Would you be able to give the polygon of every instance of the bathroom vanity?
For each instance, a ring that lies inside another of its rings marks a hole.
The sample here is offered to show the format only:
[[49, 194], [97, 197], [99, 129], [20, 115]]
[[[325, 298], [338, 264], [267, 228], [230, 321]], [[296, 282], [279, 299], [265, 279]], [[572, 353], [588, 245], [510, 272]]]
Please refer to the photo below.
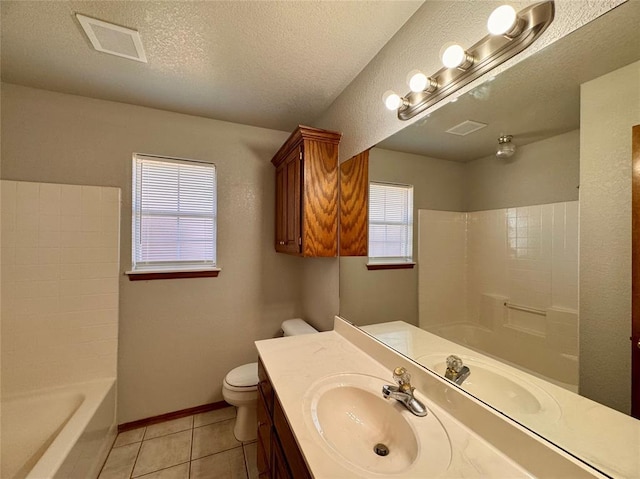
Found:
[[[336, 318], [334, 331], [310, 335], [274, 339], [255, 342], [261, 360], [258, 414], [258, 458], [261, 477], [368, 477], [512, 477], [606, 477], [598, 472], [464, 393], [442, 378], [421, 368], [411, 361], [343, 320]], [[395, 367], [404, 367], [410, 374], [416, 398], [426, 405], [428, 413], [425, 417], [415, 416], [398, 401], [382, 398], [382, 385], [393, 383], [392, 372]]]
[[261, 478], [269, 477], [276, 478], [298, 478], [303, 479], [311, 477], [303, 457], [298, 447], [279, 400], [274, 391], [263, 364], [260, 360], [258, 366], [259, 383], [258, 388], [259, 393], [257, 407], [258, 428], [257, 451], [258, 470]]

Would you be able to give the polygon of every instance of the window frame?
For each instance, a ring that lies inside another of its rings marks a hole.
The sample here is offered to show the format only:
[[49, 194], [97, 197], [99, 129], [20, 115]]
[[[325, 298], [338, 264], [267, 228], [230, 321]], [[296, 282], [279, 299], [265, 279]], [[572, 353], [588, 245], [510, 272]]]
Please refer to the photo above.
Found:
[[[218, 222], [217, 203], [218, 192], [217, 181], [217, 168], [214, 163], [184, 158], [172, 157], [161, 155], [134, 153], [132, 157], [132, 164], [131, 231], [131, 269], [125, 273], [131, 281], [146, 280], [206, 277], [217, 277], [221, 270], [217, 263], [217, 226]], [[204, 262], [199, 266], [196, 262], [182, 266], [180, 261], [157, 262], [157, 267], [149, 266], [136, 269], [136, 240], [140, 234], [140, 226], [139, 222], [140, 212], [136, 210], [139, 204], [139, 192], [137, 184], [137, 172], [139, 161], [145, 160], [168, 163], [187, 164], [194, 164], [208, 167], [213, 169], [214, 192], [214, 209], [213, 216], [214, 226], [213, 233], [214, 251], [213, 264]]]
[[[370, 245], [371, 244], [372, 236], [370, 231], [371, 223], [371, 193], [373, 185], [403, 188], [408, 190], [408, 201], [407, 210], [409, 215], [408, 222], [402, 224], [410, 228], [407, 238], [407, 247], [410, 251], [410, 254], [406, 256], [368, 256], [368, 261], [366, 265], [368, 270], [410, 269], [413, 269], [416, 263], [413, 258], [414, 215], [415, 211], [413, 199], [414, 190], [414, 186], [409, 184], [378, 181], [373, 180], [369, 182], [369, 209], [368, 213], [369, 219], [368, 230], [368, 252], [372, 251]], [[390, 224], [388, 223], [379, 223], [382, 224]]]

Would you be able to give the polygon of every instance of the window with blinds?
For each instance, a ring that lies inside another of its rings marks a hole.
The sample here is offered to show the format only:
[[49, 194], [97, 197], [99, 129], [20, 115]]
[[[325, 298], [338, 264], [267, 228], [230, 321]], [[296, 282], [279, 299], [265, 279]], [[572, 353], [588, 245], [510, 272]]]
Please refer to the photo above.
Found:
[[371, 262], [383, 262], [387, 263], [402, 262], [412, 262], [413, 222], [413, 186], [394, 184], [370, 182], [369, 195], [369, 257]]
[[165, 271], [184, 271], [216, 268], [216, 221], [217, 217], [216, 186], [216, 169], [214, 164], [135, 154], [133, 160], [132, 226], [132, 272]]

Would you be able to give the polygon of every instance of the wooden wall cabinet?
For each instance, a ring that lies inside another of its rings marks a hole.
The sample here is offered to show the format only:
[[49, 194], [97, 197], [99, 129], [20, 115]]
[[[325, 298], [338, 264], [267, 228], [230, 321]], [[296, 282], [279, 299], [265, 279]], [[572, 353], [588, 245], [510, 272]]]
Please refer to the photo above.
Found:
[[258, 372], [259, 376], [257, 414], [258, 427], [257, 440], [257, 464], [260, 479], [311, 479], [311, 476], [279, 401], [272, 387], [262, 362], [259, 360]]
[[299, 126], [291, 135], [273, 158], [272, 162], [276, 169], [276, 211], [275, 248], [278, 252], [307, 257], [337, 257], [338, 223], [338, 147], [341, 137], [340, 133], [303, 126]]
[[340, 256], [368, 256], [368, 204], [369, 186], [368, 173], [369, 149], [340, 164]]

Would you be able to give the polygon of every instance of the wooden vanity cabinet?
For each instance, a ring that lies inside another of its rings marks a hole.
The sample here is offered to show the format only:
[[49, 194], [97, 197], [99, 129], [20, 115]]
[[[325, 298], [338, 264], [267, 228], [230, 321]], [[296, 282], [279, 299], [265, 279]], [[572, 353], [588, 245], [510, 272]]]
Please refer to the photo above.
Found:
[[262, 362], [259, 360], [258, 372], [259, 376], [257, 414], [258, 427], [257, 438], [257, 460], [259, 476], [262, 479], [311, 479], [311, 476], [279, 401], [271, 385]]
[[299, 126], [291, 135], [272, 159], [272, 163], [276, 168], [276, 207], [275, 248], [277, 252], [308, 257], [330, 257], [337, 256], [338, 223], [338, 147], [341, 137], [340, 133], [303, 126]]

